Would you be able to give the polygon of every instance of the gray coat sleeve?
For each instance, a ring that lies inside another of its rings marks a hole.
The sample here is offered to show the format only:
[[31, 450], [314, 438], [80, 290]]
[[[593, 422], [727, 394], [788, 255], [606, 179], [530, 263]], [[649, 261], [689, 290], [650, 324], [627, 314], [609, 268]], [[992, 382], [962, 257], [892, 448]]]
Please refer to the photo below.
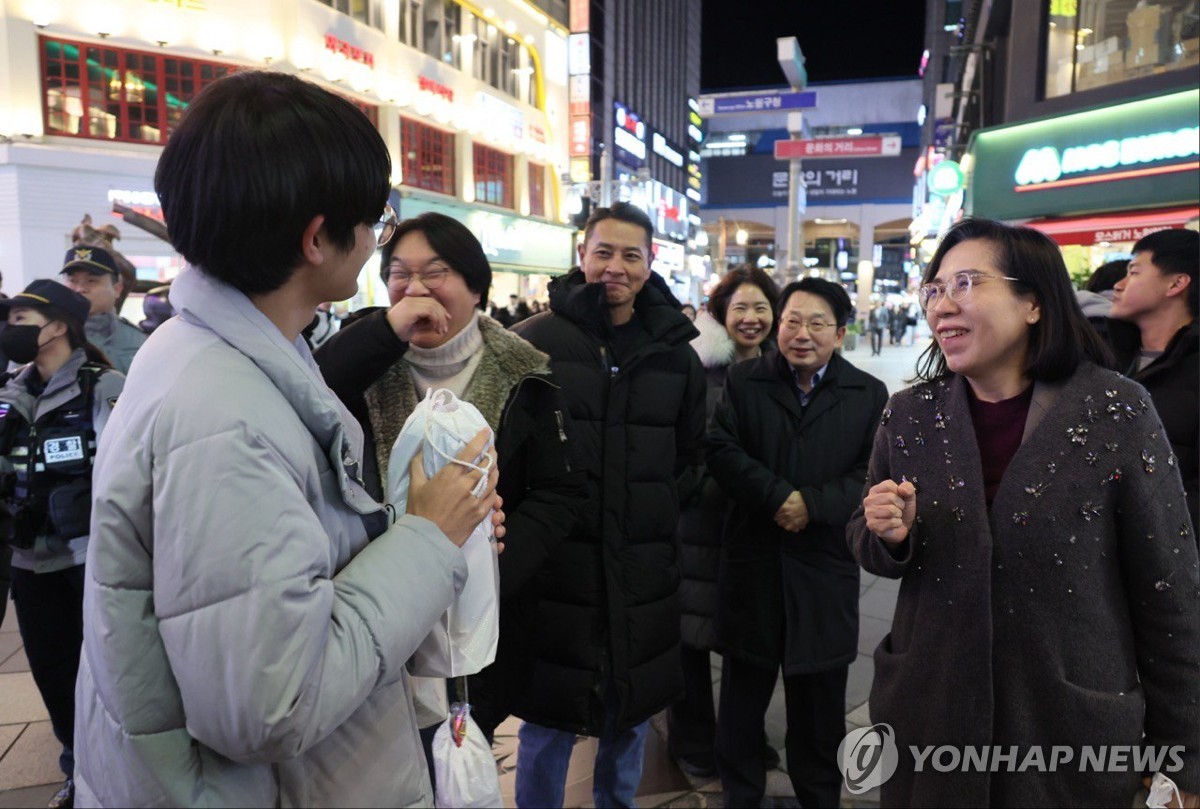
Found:
[[1181, 478], [1171, 459], [1171, 446], [1156, 414], [1152, 410], [1136, 422], [1143, 435], [1130, 435], [1130, 443], [1141, 456], [1137, 468], [1126, 468], [1122, 477], [1118, 531], [1120, 566], [1132, 620], [1139, 676], [1146, 698], [1145, 733], [1147, 746], [1183, 745], [1184, 770], [1170, 775], [1181, 788], [1193, 793], [1200, 792], [1200, 705], [1196, 704], [1200, 688], [1200, 579], [1196, 540], [1192, 534]]
[[[862, 492], [862, 497], [847, 526], [846, 534], [850, 551], [863, 569], [870, 573], [888, 578], [902, 578], [912, 559], [912, 550], [919, 526], [914, 523], [907, 539], [898, 545], [891, 545], [866, 528], [862, 501], [873, 486], [884, 480], [893, 479], [890, 467], [890, 441], [886, 424], [881, 424], [876, 432], [868, 469], [867, 479]], [[893, 404], [889, 400], [888, 408]]]
[[466, 566], [461, 553], [431, 522], [408, 516], [368, 545], [341, 570], [331, 574], [331, 538], [314, 511], [330, 505], [320, 502], [320, 482], [300, 480], [275, 446], [243, 426], [180, 444], [154, 465], [154, 607], [166, 652], [182, 698], [190, 735], [226, 757], [242, 762], [274, 762], [297, 756], [323, 739], [361, 705], [378, 686], [402, 678], [405, 662], [465, 582]]

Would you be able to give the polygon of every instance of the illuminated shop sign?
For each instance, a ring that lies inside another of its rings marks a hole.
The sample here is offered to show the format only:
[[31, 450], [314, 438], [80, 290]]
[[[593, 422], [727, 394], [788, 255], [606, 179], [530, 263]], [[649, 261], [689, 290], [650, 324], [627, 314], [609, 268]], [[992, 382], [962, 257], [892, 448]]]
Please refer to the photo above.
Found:
[[[1017, 190], [1026, 191], [1060, 186], [1062, 176], [1067, 175], [1148, 164], [1200, 154], [1200, 127], [1185, 127], [1180, 129], [1068, 147], [1061, 151], [1053, 146], [1042, 146], [1029, 149], [1023, 155], [1014, 175], [1017, 186], [1028, 186]], [[1107, 181], [1115, 178], [1111, 174], [1103, 173], [1071, 182], [1085, 183]], [[1169, 171], [1186, 170], [1190, 166], [1185, 163], [1177, 166], [1164, 167]], [[1118, 177], [1127, 176], [1129, 172], [1117, 172]], [[1162, 169], [1153, 173], [1164, 173]]]
[[572, 76], [591, 73], [590, 56], [590, 36], [586, 33], [569, 34], [568, 41], [568, 74]]
[[646, 139], [646, 127], [639, 117], [620, 104], [615, 104], [615, 117], [614, 144], [619, 151], [626, 153], [622, 156], [627, 162], [644, 163], [647, 154]]
[[450, 88], [432, 79], [422, 76], [418, 76], [418, 89], [443, 98], [453, 103], [454, 97], [454, 91]]
[[972, 136], [968, 159], [972, 167], [967, 192], [967, 211], [974, 215], [1005, 219], [1081, 214], [1194, 204], [1200, 179], [1200, 90], [1190, 89], [1037, 121], [980, 130]]
[[109, 189], [107, 196], [110, 203], [118, 203], [135, 212], [163, 222], [163, 216], [159, 199], [156, 193], [152, 191], [139, 191], [123, 189]]
[[930, 170], [927, 175], [928, 188], [933, 193], [945, 197], [960, 191], [964, 186], [964, 174], [957, 162], [946, 160], [939, 163]]
[[335, 35], [326, 33], [324, 40], [326, 50], [339, 54], [351, 61], [360, 63], [374, 69], [374, 54], [359, 47], [340, 39]]
[[477, 96], [478, 106], [485, 120], [513, 138], [519, 140], [525, 138], [525, 120], [524, 115], [520, 109], [504, 102], [487, 93], [479, 92]]
[[684, 157], [682, 153], [672, 147], [666, 139], [658, 132], [652, 133], [652, 147], [654, 152], [663, 157], [676, 166], [682, 168], [684, 163]]

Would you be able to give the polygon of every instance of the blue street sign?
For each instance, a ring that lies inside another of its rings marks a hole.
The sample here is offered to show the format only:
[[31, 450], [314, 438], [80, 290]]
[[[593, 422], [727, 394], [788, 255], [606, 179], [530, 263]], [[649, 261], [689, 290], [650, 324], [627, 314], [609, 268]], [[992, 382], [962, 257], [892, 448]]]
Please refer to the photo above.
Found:
[[700, 114], [705, 116], [772, 111], [809, 109], [817, 107], [817, 93], [813, 90], [799, 92], [773, 92], [710, 97], [700, 99]]

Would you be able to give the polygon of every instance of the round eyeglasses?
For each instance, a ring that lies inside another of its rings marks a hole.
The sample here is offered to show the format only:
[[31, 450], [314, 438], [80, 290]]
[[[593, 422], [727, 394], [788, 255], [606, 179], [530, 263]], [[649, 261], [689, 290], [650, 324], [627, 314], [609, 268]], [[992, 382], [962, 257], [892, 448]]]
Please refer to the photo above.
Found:
[[422, 272], [412, 271], [398, 259], [394, 259], [388, 266], [387, 283], [397, 283], [402, 289], [408, 287], [413, 279], [419, 280], [424, 288], [428, 290], [436, 290], [444, 284], [451, 271], [447, 266], [437, 263], [429, 263]]
[[373, 229], [376, 239], [377, 247], [382, 247], [388, 244], [394, 236], [399, 222], [398, 216], [395, 210], [389, 204], [385, 204], [384, 210], [382, 215], [378, 222], [374, 224]]
[[974, 284], [981, 281], [994, 280], [1006, 280], [1020, 282], [1021, 279], [1008, 276], [993, 276], [987, 275], [977, 270], [963, 270], [953, 274], [948, 282], [937, 281], [922, 285], [918, 290], [918, 298], [921, 308], [925, 310], [937, 305], [943, 294], [952, 301], [957, 302], [962, 301], [970, 292]]
[[802, 325], [806, 327], [808, 332], [813, 335], [817, 335], [834, 326], [834, 324], [823, 319], [815, 317], [807, 320], [797, 317], [786, 317], [781, 320], [781, 327], [791, 331], [798, 330]]

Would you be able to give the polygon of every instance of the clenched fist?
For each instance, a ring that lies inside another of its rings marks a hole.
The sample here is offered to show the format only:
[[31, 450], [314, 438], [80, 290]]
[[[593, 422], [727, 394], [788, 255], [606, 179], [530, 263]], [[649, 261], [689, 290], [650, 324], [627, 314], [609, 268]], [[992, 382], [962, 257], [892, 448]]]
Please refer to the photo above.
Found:
[[892, 544], [899, 544], [908, 537], [916, 516], [916, 490], [911, 482], [905, 481], [898, 484], [890, 480], [884, 480], [872, 487], [863, 501], [866, 528], [886, 542]]

